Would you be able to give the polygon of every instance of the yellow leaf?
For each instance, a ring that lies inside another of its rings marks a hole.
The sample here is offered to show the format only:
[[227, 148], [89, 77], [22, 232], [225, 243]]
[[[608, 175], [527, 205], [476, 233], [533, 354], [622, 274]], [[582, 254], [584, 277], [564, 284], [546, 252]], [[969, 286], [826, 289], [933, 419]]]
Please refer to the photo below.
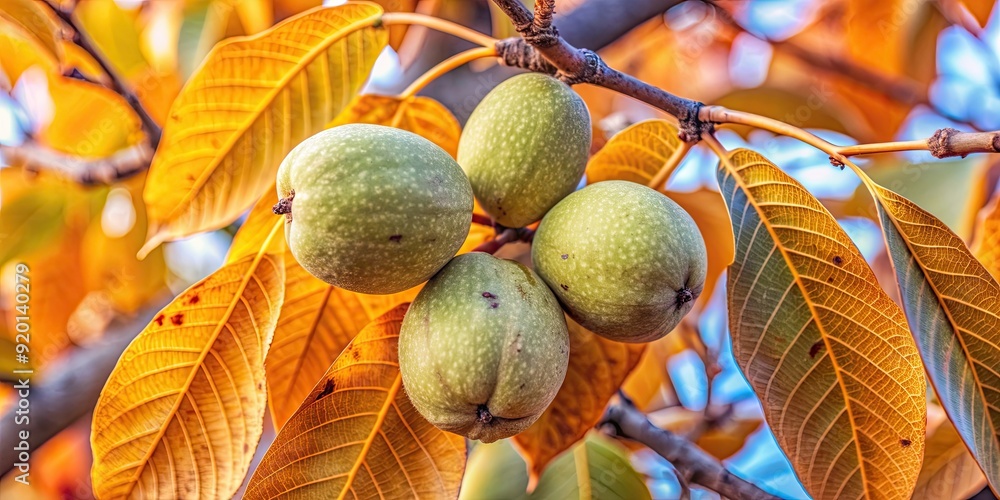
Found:
[[100, 158], [107, 157], [120, 150], [139, 143], [143, 137], [140, 121], [132, 109], [121, 96], [102, 86], [79, 80], [57, 76], [49, 76], [49, 93], [52, 99], [54, 114], [51, 122], [39, 134], [40, 141], [52, 148], [78, 157]]
[[5, 0], [0, 6], [0, 31], [4, 31], [4, 24], [31, 37], [55, 60], [60, 60], [62, 56], [61, 46], [59, 42], [61, 29], [40, 1], [36, 0]]
[[370, 318], [376, 318], [386, 313], [400, 304], [412, 302], [423, 286], [422, 284], [407, 290], [393, 294], [381, 295], [355, 294], [357, 299]]
[[19, 36], [16, 32], [8, 32], [0, 29], [0, 53], [4, 54], [4, 58], [0, 58], [0, 88], [10, 91], [23, 73], [32, 67], [39, 67], [48, 75], [56, 73], [57, 62], [41, 51], [37, 50], [36, 46], [30, 39]]
[[150, 67], [148, 67], [128, 80], [131, 85], [135, 94], [142, 104], [144, 108], [157, 123], [164, 123], [167, 119], [170, 107], [181, 89], [181, 81], [179, 75], [173, 71], [160, 72]]
[[94, 412], [91, 435], [94, 463], [91, 475], [96, 498], [154, 497], [167, 498], [231, 498], [243, 481], [261, 434], [266, 407], [264, 381], [264, 361], [282, 303], [284, 275], [281, 226], [276, 224], [261, 252], [227, 264], [174, 299], [128, 346], [108, 379]]
[[345, 107], [360, 88], [387, 40], [385, 29], [375, 27], [381, 18], [381, 7], [366, 3], [350, 3], [337, 7], [316, 9], [285, 21], [258, 35], [226, 41], [216, 46], [174, 102], [159, 147], [153, 160], [144, 197], [151, 222], [149, 239], [143, 253], [165, 240], [217, 228], [229, 223], [250, 206], [274, 180], [278, 166], [285, 154], [301, 141], [320, 130]]
[[97, 47], [115, 69], [126, 78], [130, 78], [148, 65], [140, 47], [139, 8], [125, 9], [114, 0], [88, 0], [83, 2], [76, 2], [73, 8], [75, 18]]
[[975, 460], [969, 452], [956, 428], [946, 420], [939, 425], [927, 438], [924, 460], [912, 498], [916, 500], [964, 500], [972, 497], [986, 485], [986, 479]]
[[[18, 258], [16, 262], [25, 264], [29, 267], [28, 279], [30, 330], [30, 358], [33, 368], [43, 367], [73, 345], [68, 330], [68, 322], [74, 311], [89, 291], [82, 278], [83, 271], [81, 256], [83, 250], [79, 228], [59, 225], [60, 233], [46, 246]], [[4, 298], [4, 308], [15, 313], [15, 295], [11, 293]], [[17, 333], [13, 314], [8, 317], [9, 338], [13, 341]], [[15, 283], [12, 266], [8, 266], [2, 276], [6, 283]]]
[[270, 396], [269, 400], [272, 418], [278, 430], [284, 425], [348, 344], [370, 320], [356, 294], [329, 285], [311, 275], [297, 263], [289, 251], [285, 256], [286, 266], [285, 298], [271, 347], [265, 363]]
[[973, 455], [983, 468], [994, 491], [1000, 491], [1000, 375], [996, 372], [1000, 363], [1000, 286], [959, 237], [941, 221], [911, 201], [875, 183], [866, 177], [861, 177], [876, 198], [883, 231], [899, 286], [901, 299], [933, 386], [943, 406]]
[[402, 305], [367, 325], [329, 368], [297, 411], [279, 432], [251, 479], [245, 495], [246, 499], [270, 498], [291, 494], [305, 497], [328, 498], [367, 498], [376, 496], [392, 498], [429, 497], [453, 497], [457, 495], [465, 465], [466, 451], [464, 438], [437, 429], [421, 417], [413, 407], [403, 389], [397, 358], [398, 333], [407, 305]]
[[974, 241], [972, 248], [975, 255], [994, 278], [1000, 280], [1000, 190], [993, 197], [987, 206], [980, 210]]
[[[379, 316], [366, 313], [363, 296], [333, 287], [314, 277], [299, 265], [289, 250], [285, 255], [285, 298], [277, 323], [272, 344], [265, 361], [271, 415], [276, 427], [281, 428], [343, 349], [370, 319]], [[259, 200], [234, 238], [226, 261], [230, 263], [258, 253], [273, 230], [282, 231], [284, 227], [284, 217], [273, 214], [271, 209], [277, 199], [273, 188]], [[394, 299], [407, 293], [370, 297]]]
[[328, 128], [350, 123], [368, 123], [395, 127], [421, 135], [448, 152], [452, 157], [456, 157], [461, 128], [457, 120], [448, 109], [433, 99], [421, 96], [414, 96], [401, 100], [397, 97], [374, 95], [361, 95], [356, 98], [348, 108], [329, 124]]
[[232, 3], [236, 14], [246, 34], [254, 34], [262, 31], [270, 27], [273, 23], [273, 9], [270, 0], [243, 0]]
[[708, 250], [708, 263], [705, 283], [696, 304], [698, 310], [704, 308], [711, 299], [722, 272], [733, 262], [735, 250], [733, 244], [733, 229], [730, 223], [726, 206], [719, 192], [703, 188], [692, 192], [662, 191], [692, 216], [704, 239]]
[[638, 362], [645, 348], [645, 344], [626, 344], [607, 340], [585, 329], [567, 317], [570, 335], [570, 359], [565, 379], [553, 402], [533, 425], [512, 439], [528, 462], [530, 476], [529, 489], [533, 489], [546, 468], [553, 459], [579, 441], [601, 418], [609, 400], [617, 391], [626, 377]]
[[634, 369], [625, 380], [620, 388], [635, 404], [638, 408], [644, 411], [650, 411], [656, 409], [659, 404], [658, 397], [662, 399], [664, 387], [671, 387], [672, 383], [665, 362], [655, 348], [663, 339], [650, 343], [650, 347], [646, 350]]
[[619, 132], [597, 153], [588, 162], [586, 174], [588, 184], [608, 180], [625, 180], [645, 185], [649, 184], [674, 153], [682, 150], [677, 128], [665, 120], [653, 119], [637, 123]]
[[644, 411], [659, 409], [658, 405], [677, 402], [673, 384], [666, 366], [672, 357], [688, 350], [694, 350], [704, 359], [707, 355], [704, 344], [689, 320], [685, 319], [667, 336], [650, 343], [635, 369], [631, 372], [622, 385], [622, 389], [637, 406]]
[[[136, 252], [143, 242], [146, 234], [145, 207], [139, 198], [144, 180], [143, 176], [136, 176], [115, 187], [107, 196], [100, 216], [95, 216], [86, 232], [83, 245], [84, 277], [90, 289], [105, 291], [117, 310], [128, 313], [133, 313], [146, 304], [155, 294], [162, 293], [166, 283], [167, 271], [162, 251], [158, 248], [141, 261], [136, 258]], [[113, 224], [119, 224], [128, 219], [123, 212], [129, 209], [133, 210], [134, 224], [126, 234], [108, 234], [106, 224], [109, 219]]]
[[717, 177], [731, 217], [736, 241], [736, 258], [728, 273], [728, 306], [734, 355], [762, 403], [765, 417], [805, 487], [814, 498], [908, 497], [914, 486], [923, 453], [926, 422], [925, 381], [917, 347], [909, 333], [903, 312], [878, 285], [863, 256], [825, 208], [801, 185], [757, 153], [738, 149], [721, 160]]
[[278, 201], [273, 183], [272, 188], [265, 192], [250, 211], [246, 219], [234, 237], [226, 258], [226, 263], [229, 264], [242, 259], [248, 256], [257, 254], [266, 243], [271, 235], [271, 231], [278, 225], [279, 237], [284, 242], [284, 231], [285, 217], [274, 214], [272, 208]]

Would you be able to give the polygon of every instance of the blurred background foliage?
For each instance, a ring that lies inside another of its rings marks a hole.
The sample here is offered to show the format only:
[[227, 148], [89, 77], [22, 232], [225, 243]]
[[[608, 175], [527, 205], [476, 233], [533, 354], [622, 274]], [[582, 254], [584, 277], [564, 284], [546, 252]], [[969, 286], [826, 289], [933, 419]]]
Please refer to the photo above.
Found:
[[[1000, 20], [991, 0], [662, 0], [669, 8], [600, 50], [608, 64], [679, 95], [776, 118], [841, 144], [927, 138], [935, 129], [988, 130], [1000, 127]], [[141, 261], [134, 258], [146, 235], [141, 174], [108, 186], [83, 186], [54, 174], [4, 162], [0, 174], [0, 345], [9, 353], [13, 339], [13, 264], [26, 261], [31, 266], [34, 367], [42, 377], [74, 349], [100, 341], [110, 326], [140, 316], [219, 267], [237, 225], [164, 245]], [[723, 286], [717, 287], [680, 329], [651, 346], [624, 388], [658, 425], [689, 437], [736, 472], [788, 497], [806, 496], [766, 426], [757, 401], [729, 353]], [[30, 144], [76, 157], [103, 158], [142, 142], [141, 122], [123, 98], [103, 86], [104, 72], [84, 50], [60, 37], [40, 41], [14, 22], [0, 24], [0, 145]], [[320, 0], [81, 0], [74, 3], [78, 22], [160, 124], [183, 84], [217, 41], [233, 36], [252, 35], [289, 16], [321, 4]], [[968, 242], [975, 236], [977, 216], [990, 199], [997, 181], [996, 161], [991, 155], [935, 162], [926, 151], [859, 159], [877, 182], [908, 197], [939, 217]], [[759, 150], [809, 188], [839, 218], [892, 295], [896, 289], [871, 202], [854, 174], [833, 168], [825, 155], [795, 140], [732, 127], [718, 133], [725, 146]], [[37, 498], [90, 498], [88, 416], [34, 452], [31, 490]], [[393, 94], [442, 59], [469, 47], [467, 43], [418, 27], [398, 28], [391, 35], [391, 47], [381, 55], [365, 92]], [[481, 98], [512, 71], [480, 60], [432, 82], [422, 93], [439, 100], [463, 122]], [[696, 145], [667, 187], [703, 211], [698, 222], [715, 228], [729, 225], [721, 200], [701, 195], [717, 189], [711, 151]], [[433, 14], [501, 37], [515, 34], [507, 20], [482, 0], [379, 0], [387, 10]], [[584, 85], [577, 87], [593, 114], [595, 152], [617, 131], [659, 113], [647, 106], [607, 90]], [[655, 498], [673, 498], [679, 492], [666, 462], [653, 453], [592, 437], [579, 446], [594, 460], [631, 460]], [[518, 479], [522, 460], [504, 443], [473, 450], [467, 484], [488, 483], [500, 462]], [[950, 426], [933, 410], [928, 433], [947, 441]], [[566, 14], [588, 0], [559, 0], [557, 13]], [[0, 413], [12, 402], [10, 386], [0, 384]], [[983, 483], [972, 473], [967, 486], [969, 496], [979, 491]], [[9, 380], [13, 355], [3, 355], [0, 366]], [[523, 244], [503, 250], [509, 258], [525, 253]], [[546, 475], [556, 475], [568, 465], [557, 461]], [[706, 238], [711, 249], [722, 244], [713, 235]], [[11, 485], [8, 476], [0, 482], [0, 492]], [[274, 435], [270, 428], [258, 453]], [[507, 488], [520, 482], [503, 476]], [[58, 22], [43, 15], [36, 22]]]

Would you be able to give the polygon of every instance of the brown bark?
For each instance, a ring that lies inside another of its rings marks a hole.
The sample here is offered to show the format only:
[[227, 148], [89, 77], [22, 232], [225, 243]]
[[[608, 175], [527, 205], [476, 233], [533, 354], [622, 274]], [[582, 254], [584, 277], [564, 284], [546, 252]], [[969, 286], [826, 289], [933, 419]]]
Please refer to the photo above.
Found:
[[641, 443], [667, 460], [674, 467], [682, 484], [697, 484], [715, 491], [726, 498], [741, 499], [776, 499], [780, 498], [766, 492], [755, 485], [731, 473], [715, 458], [688, 440], [671, 432], [653, 425], [646, 416], [625, 398], [620, 398], [619, 402], [610, 406], [598, 427], [615, 435]]

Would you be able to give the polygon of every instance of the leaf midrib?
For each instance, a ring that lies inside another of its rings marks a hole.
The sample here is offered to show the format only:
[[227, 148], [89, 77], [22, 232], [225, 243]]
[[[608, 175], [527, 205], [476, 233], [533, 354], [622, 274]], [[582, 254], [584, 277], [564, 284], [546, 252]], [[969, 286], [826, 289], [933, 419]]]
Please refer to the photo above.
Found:
[[[812, 300], [806, 292], [799, 273], [792, 264], [790, 258], [768, 219], [762, 215], [763, 211], [748, 187], [731, 161], [732, 155], [720, 158], [720, 162], [726, 165], [735, 181], [747, 197], [748, 201], [754, 208], [771, 237], [786, 263], [812, 315], [812, 319], [816, 324], [831, 360], [841, 393], [844, 398], [844, 404], [850, 421], [853, 440], [852, 444], [859, 462], [859, 467], [862, 477], [862, 485], [866, 492], [868, 491], [868, 482], [864, 465], [865, 461], [858, 444], [857, 427], [851, 404], [851, 399], [845, 388], [845, 382], [841, 374], [842, 369], [833, 354], [826, 329], [820, 321]], [[756, 159], [754, 163], [761, 163]], [[830, 216], [827, 211], [826, 215]]]
[[[240, 284], [238, 290], [215, 330], [205, 343], [206, 347], [199, 356], [194, 366], [201, 366], [228, 322], [237, 304], [241, 301], [243, 293], [257, 269], [264, 256], [268, 254], [267, 250], [274, 236], [283, 225], [283, 219], [275, 222], [269, 234], [257, 254], [252, 261]], [[198, 369], [192, 369], [190, 374], [180, 390], [174, 405], [164, 418], [159, 430], [152, 440], [151, 445], [143, 458], [137, 462], [136, 471], [133, 478], [128, 482], [130, 488], [121, 496], [126, 497], [130, 496], [150, 459], [167, 430], [171, 420], [175, 418], [183, 399], [182, 395], [187, 394], [198, 372]], [[252, 314], [249, 308], [248, 313]]]
[[[220, 151], [226, 152], [215, 157], [202, 172], [191, 189], [187, 190], [184, 196], [169, 213], [165, 220], [172, 220], [202, 189], [222, 161], [231, 154], [233, 148], [238, 140], [245, 135], [256, 120], [260, 118], [266, 109], [270, 109], [276, 97], [286, 90], [290, 81], [316, 60], [318, 55], [325, 52], [336, 43], [357, 31], [374, 26], [381, 17], [381, 12], [369, 17], [350, 23], [335, 35], [323, 43], [318, 44], [314, 49], [303, 56], [302, 60], [279, 81], [265, 98], [260, 101], [257, 111], [249, 115], [238, 128], [233, 131]], [[269, 30], [253, 36], [239, 38], [216, 47], [206, 56], [204, 64], [209, 64], [215, 53], [228, 46], [238, 43], [252, 42], [266, 37], [276, 32], [276, 28], [284, 24], [294, 22], [307, 17], [310, 13], [306, 13], [301, 17], [290, 19]], [[329, 8], [320, 6], [312, 9], [317, 12]]]
[[324, 296], [320, 304], [315, 317], [311, 323], [310, 328], [305, 341], [305, 348], [297, 358], [296, 363], [289, 377], [289, 385], [286, 391], [284, 391], [284, 400], [286, 405], [291, 402], [293, 392], [292, 390], [303, 366], [309, 346], [312, 342], [320, 323], [326, 312], [326, 308], [333, 290], [332, 285], [326, 285], [323, 291]]
[[[927, 274], [927, 269], [904, 234], [895, 215], [884, 207], [884, 198], [882, 194], [882, 187], [869, 180], [878, 200], [879, 209], [887, 215], [906, 246], [908, 250], [934, 294], [936, 300], [945, 314], [951, 327], [952, 333], [957, 340], [962, 350], [966, 362], [975, 382], [976, 390], [984, 404], [990, 405], [983, 390], [983, 385], [975, 365], [971, 360], [970, 351], [962, 335], [959, 333], [961, 329], [955, 319], [950, 309], [946, 304], [939, 289]], [[990, 428], [997, 438], [996, 431], [997, 427], [988, 410], [984, 410], [983, 418], [991, 424]], [[972, 456], [976, 457], [975, 451], [971, 449], [958, 431], [959, 440], [968, 450]], [[949, 408], [945, 405], [941, 405], [950, 420], [952, 420]], [[936, 393], [938, 389], [933, 377], [929, 377]], [[985, 312], [979, 306], [972, 306], [973, 308]], [[891, 264], [895, 267], [894, 259], [890, 259]], [[997, 443], [1000, 447], [1000, 439], [996, 439]]]
[[385, 420], [402, 385], [401, 374], [397, 372], [392, 385], [388, 390], [386, 395], [385, 402], [379, 412], [370, 434], [365, 440], [361, 451], [359, 452], [358, 457], [348, 474], [344, 487], [338, 495], [338, 500], [344, 500], [354, 481], [358, 472], [365, 460], [375, 439]]

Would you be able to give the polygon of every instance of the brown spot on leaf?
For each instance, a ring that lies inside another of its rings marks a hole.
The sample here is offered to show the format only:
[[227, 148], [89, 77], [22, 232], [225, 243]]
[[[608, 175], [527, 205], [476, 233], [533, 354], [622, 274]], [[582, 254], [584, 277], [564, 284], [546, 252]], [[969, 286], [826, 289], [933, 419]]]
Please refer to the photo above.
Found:
[[193, 305], [198, 303], [200, 300], [200, 295], [196, 294], [190, 297], [187, 302], [189, 305]]
[[482, 297], [489, 299], [491, 299], [495, 298], [495, 295], [487, 291], [483, 291], [485, 292], [482, 292]]
[[811, 358], [815, 358], [816, 355], [824, 346], [823, 340], [819, 340], [810, 347], [809, 354]]
[[352, 349], [351, 352], [352, 356], [355, 361], [359, 361], [360, 359], [360, 354], [358, 350], [356, 349]]
[[911, 441], [908, 439], [902, 439], [901, 438], [900, 443], [903, 447], [908, 447], [911, 445]]
[[183, 323], [184, 318], [184, 314], [182, 313], [178, 313], [170, 317], [171, 323], [175, 326], [181, 326]]
[[329, 395], [333, 392], [335, 388], [335, 382], [331, 379], [327, 379], [323, 390], [319, 393], [314, 401], [317, 401]]
[[388, 240], [396, 243], [400, 243], [403, 237], [404, 236], [400, 234], [397, 234], [389, 236]]
[[827, 279], [828, 284], [829, 283], [833, 283], [834, 281], [834, 277], [832, 276]]
[[565, 284], [560, 284], [560, 286], [563, 290], [567, 291], [569, 290], [569, 286]]
[[569, 255], [567, 254], [562, 254], [561, 256], [562, 260], [567, 260], [569, 257]]
[[844, 261], [843, 257], [837, 255], [833, 257], [832, 261], [835, 265], [840, 266], [844, 263]]
[[491, 302], [490, 306], [493, 310], [494, 309], [498, 308], [499, 305], [498, 302]]
[[164, 314], [159, 314], [154, 320], [155, 323], [156, 321], [157, 326], [162, 326], [165, 317]]

